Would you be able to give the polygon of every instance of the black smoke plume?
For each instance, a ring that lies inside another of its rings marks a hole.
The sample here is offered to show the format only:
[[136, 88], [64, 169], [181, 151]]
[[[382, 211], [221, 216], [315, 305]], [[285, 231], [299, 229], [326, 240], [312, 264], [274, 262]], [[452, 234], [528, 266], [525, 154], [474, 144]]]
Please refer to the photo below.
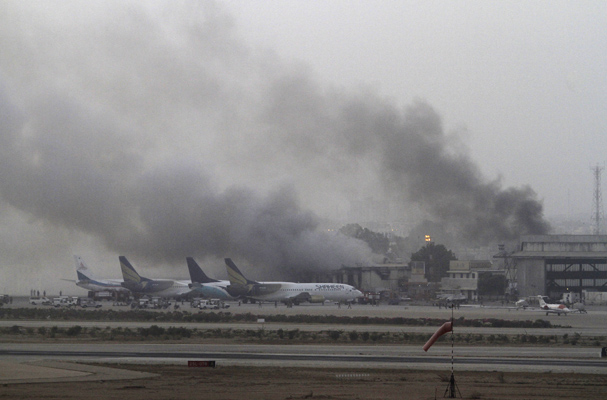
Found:
[[511, 238], [524, 233], [545, 233], [549, 227], [542, 217], [542, 206], [530, 188], [502, 188], [499, 181], [487, 181], [470, 159], [449, 146], [439, 115], [422, 101], [401, 110], [367, 90], [346, 91], [320, 85], [306, 66], [286, 63], [269, 51], [250, 48], [238, 37], [232, 19], [215, 4], [196, 5], [168, 2], [163, 12], [152, 12], [140, 3], [104, 2], [96, 12], [88, 14], [77, 4], [66, 3], [64, 19], [46, 18], [42, 11], [21, 2], [7, 3], [0, 18], [0, 111], [0, 197], [5, 204], [37, 219], [94, 237], [110, 251], [155, 263], [168, 261], [183, 266], [185, 256], [243, 259], [256, 266], [268, 265], [276, 277], [296, 279], [318, 270], [369, 262], [370, 250], [360, 241], [320, 230], [319, 211], [324, 217], [339, 205], [369, 193], [388, 198], [434, 222], [463, 241], [482, 243]]

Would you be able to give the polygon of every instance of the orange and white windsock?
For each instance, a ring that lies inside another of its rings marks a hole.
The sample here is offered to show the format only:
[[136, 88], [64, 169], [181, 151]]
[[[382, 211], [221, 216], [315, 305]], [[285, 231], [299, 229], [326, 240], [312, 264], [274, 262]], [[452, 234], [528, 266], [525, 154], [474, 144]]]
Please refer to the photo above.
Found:
[[452, 331], [453, 326], [452, 322], [446, 322], [437, 330], [423, 347], [423, 350], [427, 352], [430, 347], [434, 344], [439, 337], [448, 332]]

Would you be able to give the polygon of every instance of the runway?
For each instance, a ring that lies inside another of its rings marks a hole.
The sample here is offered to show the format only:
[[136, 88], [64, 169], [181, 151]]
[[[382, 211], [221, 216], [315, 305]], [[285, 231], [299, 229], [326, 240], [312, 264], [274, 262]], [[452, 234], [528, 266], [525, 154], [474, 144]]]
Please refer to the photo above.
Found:
[[[339, 346], [317, 345], [269, 345], [155, 344], [13, 344], [4, 344], [0, 350], [0, 360], [20, 363], [43, 360], [78, 361], [113, 364], [136, 363], [168, 363], [185, 364], [191, 360], [214, 360], [220, 365], [232, 365], [302, 367], [334, 367], [367, 369], [380, 368], [429, 369], [449, 369], [451, 361], [451, 348], [447, 346], [435, 346], [427, 354], [418, 346]], [[607, 360], [599, 358], [599, 352], [594, 349], [582, 348], [560, 353], [560, 348], [494, 347], [463, 347], [454, 349], [454, 365], [460, 370], [479, 370], [582, 373], [607, 374]]]
[[[215, 360], [218, 366], [238, 365], [255, 367], [272, 366], [322, 368], [392, 369], [447, 370], [451, 369], [451, 346], [437, 343], [427, 354], [419, 346], [379, 345], [272, 345], [145, 343], [5, 343], [0, 346], [0, 368], [13, 372], [27, 363], [32, 364], [85, 362], [104, 363], [110, 365], [132, 363], [186, 364], [191, 360]], [[453, 359], [455, 368], [468, 371], [547, 372], [607, 374], [607, 359], [600, 359], [600, 347], [595, 348], [568, 346], [523, 346], [455, 346]], [[432, 334], [437, 326], [353, 325], [248, 322], [228, 323], [82, 321], [64, 320], [13, 320], [1, 319], [0, 327], [18, 326], [33, 329], [56, 326], [64, 328], [79, 325], [83, 327], [118, 327], [134, 329], [156, 325], [163, 327], [184, 327], [190, 329], [248, 329], [317, 331], [335, 329], [362, 332], [410, 332]], [[573, 314], [565, 317], [525, 311], [514, 311], [503, 308], [487, 308], [475, 307], [455, 310], [456, 318], [477, 319], [548, 320], [557, 327], [543, 328], [455, 327], [457, 333], [552, 335], [577, 334], [584, 336], [606, 336], [607, 312], [603, 309], [589, 310], [589, 314]], [[428, 318], [449, 320], [452, 312], [437, 307], [408, 305], [375, 307], [356, 305], [351, 309], [329, 305], [309, 305], [291, 308], [266, 304], [262, 307], [250, 304], [234, 305], [228, 311], [232, 313], [250, 313], [261, 317], [275, 314], [296, 315], [300, 314], [321, 315]], [[202, 313], [185, 305], [180, 312]], [[127, 310], [123, 307], [111, 306], [104, 303], [103, 309]], [[77, 379], [93, 379], [94, 374], [85, 373]], [[51, 370], [37, 369], [54, 375], [58, 371], [54, 366]], [[122, 374], [114, 374], [117, 379]]]

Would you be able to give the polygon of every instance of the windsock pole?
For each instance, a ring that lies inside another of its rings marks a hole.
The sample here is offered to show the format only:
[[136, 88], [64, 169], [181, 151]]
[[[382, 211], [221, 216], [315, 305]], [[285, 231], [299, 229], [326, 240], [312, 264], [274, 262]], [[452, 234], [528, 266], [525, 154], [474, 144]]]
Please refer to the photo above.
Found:
[[427, 352], [430, 347], [437, 341], [439, 337], [448, 332], [451, 332], [451, 375], [449, 385], [447, 388], [443, 397], [456, 398], [456, 393], [460, 393], [460, 398], [461, 395], [455, 381], [454, 374], [454, 337], [453, 333], [454, 317], [454, 310], [455, 306], [453, 303], [451, 306], [452, 314], [450, 322], [445, 322], [432, 336], [426, 343], [423, 347], [423, 350]]
[[[455, 381], [454, 374], [454, 335], [453, 331], [454, 319], [454, 310], [455, 306], [454, 302], [451, 306], [452, 313], [451, 322], [451, 345], [452, 343], [451, 350], [451, 374], [449, 384], [447, 388], [443, 397], [453, 398], [457, 397], [458, 392], [461, 398], [461, 393]], [[449, 394], [447, 397], [447, 393]]]

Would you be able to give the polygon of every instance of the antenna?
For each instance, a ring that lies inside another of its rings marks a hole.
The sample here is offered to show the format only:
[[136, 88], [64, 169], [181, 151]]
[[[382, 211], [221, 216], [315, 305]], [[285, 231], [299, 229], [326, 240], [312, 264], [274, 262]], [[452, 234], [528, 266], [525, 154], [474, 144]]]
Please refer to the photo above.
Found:
[[604, 168], [597, 164], [596, 166], [591, 168], [593, 172], [595, 181], [594, 185], [593, 208], [593, 212], [592, 219], [594, 223], [595, 227], [594, 235], [600, 235], [600, 230], [601, 222], [603, 218], [602, 198], [601, 187], [601, 174]]

